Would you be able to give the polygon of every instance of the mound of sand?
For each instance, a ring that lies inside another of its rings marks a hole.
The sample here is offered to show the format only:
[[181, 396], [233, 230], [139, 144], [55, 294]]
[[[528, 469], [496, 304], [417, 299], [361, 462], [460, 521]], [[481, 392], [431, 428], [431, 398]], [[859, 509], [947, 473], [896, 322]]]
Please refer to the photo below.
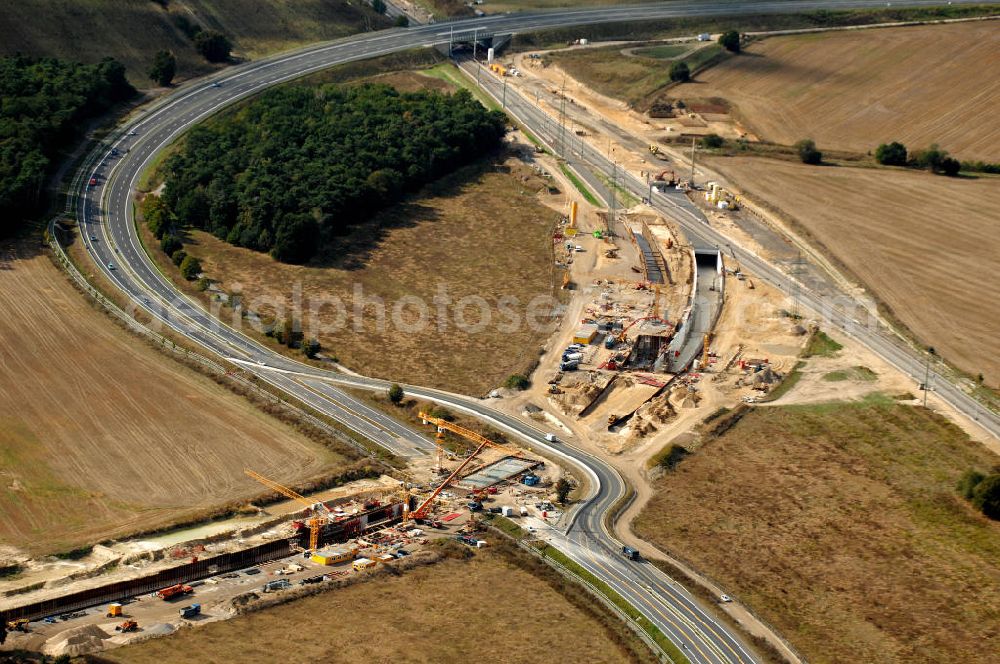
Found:
[[167, 623], [156, 623], [143, 628], [142, 632], [144, 636], [163, 636], [168, 635], [176, 631], [176, 627], [174, 625]]
[[59, 633], [48, 640], [41, 650], [46, 654], [53, 656], [67, 655], [76, 656], [98, 651], [104, 648], [104, 642], [111, 636], [98, 626], [92, 624], [78, 626]]

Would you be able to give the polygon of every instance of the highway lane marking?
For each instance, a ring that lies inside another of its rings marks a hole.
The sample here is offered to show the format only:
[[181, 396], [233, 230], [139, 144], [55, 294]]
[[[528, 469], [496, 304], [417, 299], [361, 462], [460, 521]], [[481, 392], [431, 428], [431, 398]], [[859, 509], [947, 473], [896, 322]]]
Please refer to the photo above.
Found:
[[[229, 345], [233, 342], [225, 341], [226, 345]], [[328, 65], [323, 64], [325, 65], [320, 65], [324, 67]]]
[[333, 404], [337, 407], [358, 418], [369, 423], [383, 433], [398, 442], [400, 437], [380, 423], [369, 417], [352, 409], [338, 401], [332, 401], [331, 395], [325, 394], [314, 387], [309, 385], [300, 379], [294, 381], [303, 387], [308, 391]]
[[[621, 596], [631, 603], [636, 604], [636, 599], [629, 599], [629, 591], [624, 587], [633, 588], [635, 584], [613, 572], [607, 567], [597, 562], [589, 548], [581, 546], [569, 539], [566, 549], [578, 551], [578, 557], [576, 562], [589, 572], [600, 578], [601, 574], [598, 569], [604, 571], [607, 584]], [[687, 640], [693, 643], [695, 648], [706, 661], [712, 661], [696, 643], [700, 640], [710, 641], [701, 635], [697, 629], [688, 624], [680, 625], [662, 611], [645, 596], [640, 589], [632, 589], [633, 593], [638, 600], [640, 612], [643, 607], [651, 609], [672, 627], [674, 637], [682, 640], [681, 644], [677, 644], [666, 631], [664, 635], [676, 645], [685, 646]], [[676, 617], [683, 622], [683, 617], [679, 615], [673, 610]], [[669, 603], [665, 603], [668, 609], [672, 609]]]
[[[643, 602], [671, 624], [681, 633], [688, 636], [687, 640], [691, 641], [693, 646], [706, 660], [711, 661], [711, 659], [698, 645], [699, 640], [705, 642], [710, 650], [715, 651], [718, 649], [710, 639], [700, 637], [694, 638], [687, 633], [696, 635], [701, 631], [694, 625], [670, 602], [663, 602], [664, 606], [687, 628], [687, 632], [676, 623], [642, 593], [642, 589], [636, 589], [636, 594], [641, 597]], [[589, 557], [592, 564], [605, 572], [607, 576], [627, 586], [632, 585], [629, 580], [598, 560], [591, 550], [584, 548], [585, 554]], [[729, 661], [722, 651], [713, 653], [721, 656], [724, 660]], [[625, 596], [620, 584], [617, 591]]]

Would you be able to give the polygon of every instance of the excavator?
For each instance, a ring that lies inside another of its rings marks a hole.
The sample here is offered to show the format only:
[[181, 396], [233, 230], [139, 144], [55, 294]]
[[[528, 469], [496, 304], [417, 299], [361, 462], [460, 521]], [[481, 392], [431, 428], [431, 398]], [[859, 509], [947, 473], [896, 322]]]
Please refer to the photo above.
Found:
[[663, 182], [670, 186], [675, 186], [678, 182], [676, 174], [673, 170], [665, 170], [655, 176], [654, 180], [658, 182]]

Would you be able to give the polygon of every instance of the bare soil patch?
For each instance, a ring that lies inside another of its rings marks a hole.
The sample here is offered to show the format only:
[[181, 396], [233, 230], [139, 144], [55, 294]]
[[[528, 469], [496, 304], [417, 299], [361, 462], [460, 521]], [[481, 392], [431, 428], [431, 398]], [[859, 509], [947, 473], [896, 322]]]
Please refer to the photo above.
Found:
[[996, 335], [996, 323], [1000, 318], [1000, 299], [992, 295], [1000, 291], [1000, 236], [995, 231], [995, 212], [1000, 204], [1000, 180], [994, 177], [954, 179], [917, 172], [847, 168], [816, 168], [793, 163], [748, 158], [712, 159], [711, 167], [727, 176], [757, 201], [766, 201], [811, 236], [891, 310], [923, 343], [934, 346], [938, 353], [972, 376], [982, 372], [990, 386], [1000, 384], [1000, 343]]
[[1000, 47], [1000, 31], [995, 21], [773, 37], [751, 45], [743, 56], [728, 59], [698, 76], [698, 82], [677, 86], [671, 93], [679, 97], [723, 97], [733, 103], [742, 122], [757, 136], [786, 145], [811, 136], [821, 148], [867, 152], [883, 142], [898, 140], [913, 149], [936, 143], [961, 159], [993, 161], [1000, 159], [1000, 115], [994, 110], [1000, 102], [1000, 69], [996, 55]]
[[260, 493], [259, 488], [242, 476], [246, 465], [289, 484], [330, 471], [346, 460], [253, 408], [250, 403], [147, 346], [146, 342], [123, 331], [86, 301], [43, 253], [7, 244], [0, 258], [0, 333], [6, 341], [0, 355], [4, 378], [0, 383], [0, 542], [33, 553], [60, 551], [131, 532], [163, 526]]
[[883, 662], [989, 662], [999, 643], [994, 619], [1000, 609], [1000, 525], [972, 511], [954, 489], [962, 472], [971, 467], [989, 468], [999, 460], [941, 417], [920, 408], [894, 404], [883, 397], [858, 403], [756, 408], [723, 436], [711, 440], [656, 482], [656, 494], [634, 524], [639, 535], [689, 561], [758, 612], [812, 662], [876, 661]]

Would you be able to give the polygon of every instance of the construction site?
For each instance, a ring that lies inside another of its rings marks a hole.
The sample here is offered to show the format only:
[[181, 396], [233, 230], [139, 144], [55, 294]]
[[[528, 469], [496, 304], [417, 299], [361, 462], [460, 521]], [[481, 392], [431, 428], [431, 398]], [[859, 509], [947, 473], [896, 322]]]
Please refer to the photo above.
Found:
[[[553, 486], [561, 471], [517, 448], [496, 442], [446, 420], [423, 414], [425, 423], [436, 428], [437, 455], [424, 483], [404, 482], [385, 476], [377, 480], [365, 480], [305, 496], [247, 468], [244, 474], [271, 492], [255, 513], [139, 541], [127, 541], [99, 547], [100, 565], [41, 566], [4, 585], [4, 599], [0, 605], [9, 647], [38, 650], [52, 656], [85, 654], [123, 645], [138, 639], [169, 634], [184, 625], [233, 617], [240, 606], [264, 595], [342, 579], [407, 557], [439, 538], [450, 538], [475, 549], [489, 545], [477, 516], [484, 513], [517, 519], [528, 532], [557, 523], [563, 514], [554, 504]], [[461, 455], [445, 451], [444, 437], [455, 436], [475, 447]]]
[[[1, 585], [5, 598], [0, 605], [12, 645], [56, 655], [77, 655], [116, 647], [141, 638], [172, 633], [181, 626], [231, 618], [240, 607], [267, 595], [340, 580], [418, 553], [436, 539], [449, 538], [475, 549], [490, 545], [479, 518], [484, 513], [516, 519], [528, 534], [560, 525], [563, 516], [554, 488], [566, 472], [545, 458], [423, 412], [422, 423], [435, 429], [433, 457], [414, 462], [397, 478], [385, 476], [306, 496], [248, 468], [244, 475], [270, 491], [265, 507], [248, 507], [232, 518], [144, 540], [113, 543], [72, 564], [39, 564]], [[736, 400], [755, 401], [778, 383], [806, 337], [804, 327], [779, 315], [776, 293], [751, 281], [715, 247], [688, 244], [677, 225], [643, 202], [622, 192], [611, 174], [611, 207], [593, 206], [552, 157], [522, 146], [519, 157], [542, 178], [559, 184], [564, 197], [546, 196], [541, 202], [562, 212], [551, 238], [555, 263], [570, 305], [535, 369], [531, 388], [501, 405], [614, 455], [653, 443], [688, 421], [681, 413]], [[623, 170], [635, 161], [651, 192], [689, 198], [711, 214], [728, 215], [740, 210], [739, 198], [712, 183], [702, 186], [679, 176], [661, 148], [650, 144], [644, 158], [623, 155]], [[752, 348], [745, 342], [746, 320], [735, 318], [751, 301], [764, 303], [752, 318], [761, 325]], [[494, 65], [493, 76], [517, 76], [518, 69]], [[577, 129], [578, 140], [599, 140], [585, 129]]]
[[[382, 574], [405, 577], [408, 556], [439, 560], [443, 542], [469, 556], [516, 532], [522, 548], [555, 548], [600, 581], [613, 584], [582, 561], [573, 526], [598, 522], [586, 513], [616, 474], [633, 493], [625, 508], [600, 506], [610, 541], [632, 562], [641, 560], [638, 548], [671, 556], [671, 541], [637, 540], [631, 524], [672, 468], [666, 456], [678, 446], [686, 456], [707, 448], [706, 441], [727, 431], [711, 422], [739, 421], [752, 404], [782, 400], [778, 405], [864, 399], [879, 391], [899, 402], [914, 401], [912, 379], [851, 339], [827, 337], [798, 296], [826, 264], [802, 268], [801, 248], [765, 210], [699, 155], [709, 134], [755, 141], [721, 102], [660, 97], [641, 112], [568, 78], [543, 51], [506, 56], [481, 44], [474, 27], [469, 57], [458, 56], [450, 73], [495, 86], [479, 93], [513, 110], [508, 85], [546, 118], [508, 131], [501, 162], [470, 178], [469, 191], [434, 193], [437, 208], [464, 222], [473, 207], [492, 220], [503, 200], [520, 208], [518, 223], [498, 224], [490, 245], [458, 223], [446, 235], [443, 215], [432, 215], [436, 242], [419, 242], [427, 251], [449, 246], [449, 260], [411, 250], [429, 230], [401, 222], [392, 228], [399, 237], [365, 273], [373, 284], [386, 284], [389, 269], [412, 295], [439, 283], [460, 284], [479, 297], [500, 285], [525, 301], [548, 288], [557, 294], [547, 329], [492, 330], [469, 345], [428, 327], [426, 339], [381, 337], [362, 329], [343, 332], [362, 351], [355, 372], [332, 355], [347, 346], [324, 338], [332, 380], [314, 364], [285, 370], [268, 358], [242, 363], [263, 375], [295, 376], [307, 396], [327, 396], [377, 439], [367, 478], [316, 491], [304, 490], [287, 468], [311, 451], [265, 459], [242, 455], [226, 485], [243, 493], [217, 519], [102, 543], [58, 556], [38, 555], [0, 575], [0, 646], [58, 657], [87, 655], [237, 616], [321, 590], [335, 591]], [[246, 258], [246, 273], [281, 288], [289, 272], [263, 273], [270, 256]], [[201, 245], [212, 269], [246, 247], [225, 247], [207, 236]], [[607, 157], [608, 172], [587, 171], [587, 151]], [[786, 281], [758, 278], [768, 274], [752, 257], [775, 263]], [[708, 576], [689, 582], [718, 599], [721, 593]], [[456, 267], [458, 254], [475, 259], [461, 271], [438, 270], [435, 261]], [[364, 380], [378, 361], [386, 365], [370, 374], [392, 385], [346, 381], [345, 375]], [[587, 454], [615, 472], [587, 475]], [[637, 566], [624, 572], [622, 588], [646, 578]], [[622, 591], [621, 600], [641, 609], [649, 584], [635, 598]], [[314, 280], [308, 288], [331, 292], [333, 282]], [[337, 280], [358, 280], [359, 271], [344, 269]], [[571, 54], [589, 45], [580, 38], [564, 50]], [[462, 378], [442, 384], [436, 377], [444, 373]], [[390, 374], [409, 362], [412, 373]], [[719, 234], [699, 234], [700, 223]], [[413, 214], [401, 206], [388, 214]]]

